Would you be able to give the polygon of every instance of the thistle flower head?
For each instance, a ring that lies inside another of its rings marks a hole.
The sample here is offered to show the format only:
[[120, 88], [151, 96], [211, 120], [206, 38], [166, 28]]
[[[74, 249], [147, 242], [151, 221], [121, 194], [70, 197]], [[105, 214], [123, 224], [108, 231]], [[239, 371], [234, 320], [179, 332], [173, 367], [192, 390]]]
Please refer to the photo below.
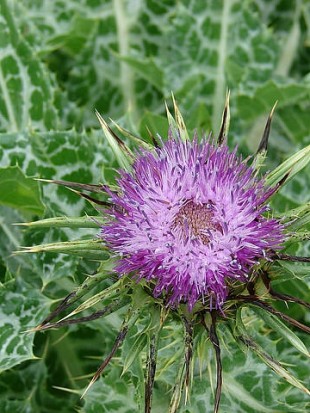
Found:
[[228, 286], [233, 282], [246, 282], [252, 268], [259, 258], [265, 258], [273, 250], [278, 249], [283, 239], [282, 228], [278, 221], [264, 216], [268, 208], [265, 204], [273, 190], [264, 188], [264, 182], [255, 178], [253, 170], [237, 155], [235, 150], [231, 152], [226, 144], [219, 146], [205, 137], [199, 142], [196, 136], [192, 141], [173, 138], [170, 134], [168, 140], [152, 151], [142, 150], [134, 161], [131, 172], [122, 172], [118, 181], [120, 192], [111, 194], [112, 200], [116, 207], [110, 220], [102, 227], [101, 236], [112, 250], [121, 257], [115, 270], [121, 275], [131, 273], [139, 279], [154, 280], [154, 296], [164, 294], [170, 306], [186, 301], [190, 310], [198, 300], [208, 301], [210, 308], [221, 308], [229, 291]]
[[[167, 141], [156, 142], [154, 148], [116, 124], [119, 130], [142, 147], [135, 156], [97, 113], [102, 128], [119, 164], [122, 168], [115, 191], [108, 185], [79, 183], [64, 181], [47, 181], [68, 187], [95, 205], [105, 208], [99, 241], [91, 239], [29, 248], [27, 252], [52, 251], [80, 254], [82, 248], [86, 256], [102, 261], [95, 277], [89, 277], [77, 290], [70, 294], [36, 327], [35, 331], [90, 321], [117, 311], [126, 311], [122, 325], [111, 350], [99, 367], [83, 395], [100, 376], [128, 334], [135, 338], [138, 331], [135, 325], [138, 320], [143, 327], [128, 355], [123, 354], [125, 372], [136, 357], [136, 347], [141, 353], [146, 347], [145, 388], [145, 413], [151, 412], [158, 349], [178, 346], [183, 337], [184, 358], [182, 363], [178, 355], [162, 365], [170, 365], [173, 361], [180, 365], [171, 397], [169, 412], [176, 413], [184, 391], [186, 403], [191, 386], [194, 356], [198, 358], [200, 366], [209, 361], [207, 335], [215, 353], [216, 375], [216, 386], [214, 398], [214, 413], [219, 411], [222, 388], [221, 342], [223, 334], [217, 325], [228, 321], [233, 339], [239, 344], [238, 349], [251, 350], [281, 377], [306, 394], [310, 391], [280, 363], [272, 358], [252, 337], [243, 321], [242, 309], [248, 306], [257, 310], [271, 327], [303, 354], [308, 356], [307, 347], [281, 322], [283, 321], [310, 334], [310, 328], [273, 307], [272, 301], [294, 302], [306, 308], [310, 305], [300, 298], [278, 292], [272, 287], [273, 270], [281, 260], [309, 262], [310, 258], [293, 256], [276, 251], [283, 246], [306, 239], [309, 234], [298, 230], [309, 221], [309, 204], [286, 212], [275, 220], [268, 211], [267, 201], [284, 183], [310, 161], [310, 145], [296, 153], [262, 179], [257, 177], [265, 158], [273, 108], [268, 118], [261, 142], [251, 167], [237, 153], [237, 149], [230, 151], [225, 138], [228, 129], [229, 107], [227, 98], [217, 143], [209, 138], [189, 139], [183, 119], [174, 100], [175, 118], [167, 111], [170, 131]], [[38, 227], [52, 224], [70, 226], [99, 225], [100, 216], [81, 218], [48, 219], [30, 224]], [[107, 249], [117, 256], [115, 270], [120, 276], [126, 275], [98, 292], [98, 282], [107, 280], [111, 274], [111, 260], [107, 258]], [[69, 314], [57, 321], [52, 321], [89, 292], [90, 296]], [[82, 317], [71, 317], [81, 311], [92, 307], [102, 301], [103, 309]], [[161, 334], [168, 323], [170, 345], [161, 348]], [[84, 192], [98, 193], [110, 196], [111, 200], [94, 198]], [[183, 325], [183, 334], [179, 329], [173, 330], [178, 322]], [[155, 301], [149, 293], [150, 289], [159, 299]], [[140, 285], [135, 284], [135, 279], [145, 281]], [[171, 312], [167, 305], [176, 309]], [[101, 239], [107, 244], [103, 248]]]

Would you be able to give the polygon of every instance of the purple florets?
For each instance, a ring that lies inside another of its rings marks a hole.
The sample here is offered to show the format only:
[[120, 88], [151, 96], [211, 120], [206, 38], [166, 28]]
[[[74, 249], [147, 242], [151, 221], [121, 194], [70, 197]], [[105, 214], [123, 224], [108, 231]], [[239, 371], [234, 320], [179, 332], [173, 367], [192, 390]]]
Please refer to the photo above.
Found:
[[121, 275], [133, 272], [139, 279], [154, 280], [155, 284], [154, 295], [158, 296], [165, 291], [169, 304], [175, 305], [182, 301], [186, 302], [191, 309], [199, 299], [210, 300], [210, 308], [221, 308], [228, 293], [227, 285], [231, 280], [246, 282], [250, 269], [260, 258], [264, 258], [272, 250], [277, 249], [283, 240], [282, 226], [275, 219], [269, 219], [262, 215], [268, 209], [264, 204], [273, 191], [265, 188], [263, 182], [254, 177], [253, 170], [245, 164], [235, 151], [231, 152], [225, 144], [219, 147], [207, 140], [200, 142], [195, 139], [189, 142], [171, 138], [153, 151], [142, 151], [135, 160], [130, 173], [122, 172], [118, 182], [120, 190], [118, 194], [111, 193], [112, 200], [115, 205], [110, 221], [102, 227], [101, 236], [112, 250], [121, 257], [115, 270]]

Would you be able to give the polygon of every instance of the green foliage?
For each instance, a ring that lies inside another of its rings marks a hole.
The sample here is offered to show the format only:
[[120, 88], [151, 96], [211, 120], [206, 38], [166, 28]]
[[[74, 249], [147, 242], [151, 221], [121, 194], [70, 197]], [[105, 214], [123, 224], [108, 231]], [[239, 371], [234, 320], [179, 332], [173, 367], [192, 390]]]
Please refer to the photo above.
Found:
[[[164, 100], [173, 113], [172, 90], [189, 129], [182, 128], [184, 139], [197, 128], [199, 134], [213, 132], [217, 136], [227, 91], [231, 91], [231, 114], [229, 144], [238, 144], [246, 155], [256, 150], [269, 112], [277, 100], [265, 169], [269, 171], [282, 164], [266, 178], [274, 185], [289, 171], [293, 179], [280, 191], [272, 205], [283, 218], [299, 217], [290, 225], [296, 239], [309, 239], [309, 209], [299, 207], [309, 199], [309, 166], [300, 171], [308, 162], [310, 137], [309, 126], [310, 92], [309, 55], [310, 33], [309, 2], [301, 0], [295, 2], [258, 0], [238, 1], [168, 0], [160, 2], [153, 0], [58, 0], [0, 0], [0, 289], [0, 411], [5, 412], [130, 412], [137, 411], [142, 402], [144, 373], [142, 367], [146, 360], [150, 337], [155, 330], [148, 314], [144, 313], [102, 378], [91, 388], [81, 402], [80, 396], [101, 361], [110, 351], [126, 311], [125, 302], [120, 303], [118, 312], [85, 325], [72, 325], [61, 330], [36, 333], [27, 331], [40, 323], [57, 303], [81, 284], [95, 286], [95, 303], [86, 290], [77, 289], [77, 307], [90, 312], [90, 303], [99, 312], [102, 287], [108, 288], [108, 304], [114, 303], [117, 292], [106, 275], [112, 267], [105, 250], [98, 250], [95, 239], [98, 229], [86, 216], [98, 213], [75, 193], [59, 186], [35, 182], [32, 178], [63, 180], [98, 184], [115, 179], [115, 167], [129, 167], [133, 143], [138, 140], [122, 131], [128, 147], [123, 152], [116, 145], [112, 151], [106, 140], [113, 142], [113, 133], [104, 125], [103, 132], [95, 115], [95, 108], [106, 120], [110, 117], [123, 127], [150, 141], [147, 129], [165, 138], [168, 126], [165, 116]], [[281, 359], [282, 365], [303, 384], [307, 379], [306, 336], [298, 331], [290, 332], [274, 316], [255, 317], [250, 313], [243, 316], [243, 324], [250, 325], [252, 336], [263, 337], [255, 354], [240, 351], [229, 328], [220, 326], [220, 339], [223, 349], [224, 385], [221, 412], [305, 412], [307, 396], [277, 377], [258, 357], [264, 358], [264, 350]], [[172, 320], [169, 328], [163, 328], [159, 344], [158, 367], [154, 397], [154, 413], [168, 411], [172, 387], [182, 361], [184, 346], [182, 329]], [[215, 367], [212, 346], [201, 334], [195, 344], [202, 358], [194, 361], [192, 394], [189, 403], [179, 411], [185, 413], [202, 413], [213, 409]], [[307, 268], [302, 264], [278, 263], [272, 270], [275, 288], [281, 292], [290, 291], [305, 301], [307, 297]], [[301, 322], [306, 320], [305, 310], [290, 303], [289, 313]], [[15, 254], [22, 246], [41, 245], [41, 254]], [[306, 255], [308, 246], [299, 247], [293, 241], [288, 247], [288, 253]], [[81, 217], [80, 221], [72, 221], [67, 225], [55, 216]], [[30, 220], [39, 221], [36, 227], [11, 225]], [[71, 251], [71, 255], [55, 254], [65, 246]], [[80, 251], [89, 248], [86, 259]], [[80, 245], [70, 243], [77, 239], [82, 240]], [[94, 273], [100, 274], [92, 284]], [[100, 268], [97, 259], [104, 260]]]
[[41, 200], [39, 188], [38, 184], [32, 179], [26, 177], [18, 167], [7, 167], [0, 169], [0, 204], [8, 206], [20, 210], [23, 214], [38, 215], [42, 215], [44, 211], [44, 206]]
[[30, 328], [41, 320], [42, 317], [49, 307], [51, 301], [46, 297], [42, 296], [39, 292], [29, 290], [25, 284], [21, 281], [17, 279], [16, 285], [13, 280], [5, 284], [1, 290], [0, 294], [1, 302], [6, 304], [1, 307], [0, 333], [1, 353], [1, 370], [7, 370], [25, 360], [34, 358], [32, 346], [33, 346], [33, 333], [26, 332], [27, 328]]

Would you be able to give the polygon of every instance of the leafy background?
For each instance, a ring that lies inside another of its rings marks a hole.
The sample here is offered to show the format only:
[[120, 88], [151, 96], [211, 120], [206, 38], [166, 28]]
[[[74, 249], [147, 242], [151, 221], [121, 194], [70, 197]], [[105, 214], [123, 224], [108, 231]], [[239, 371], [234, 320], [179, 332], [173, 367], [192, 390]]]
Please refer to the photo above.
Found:
[[[227, 88], [231, 91], [230, 145], [238, 144], [245, 155], [251, 153], [257, 148], [267, 114], [278, 100], [266, 169], [270, 169], [310, 142], [309, 112], [310, 108], [310, 1], [262, 0], [251, 1], [225, 0], [113, 0], [0, 0], [0, 243], [0, 372], [0, 411], [5, 412], [138, 412], [139, 398], [136, 391], [143, 375], [140, 365], [142, 354], [121, 378], [121, 358], [135, 343], [134, 332], [103, 376], [81, 401], [80, 394], [113, 342], [121, 319], [119, 314], [87, 324], [34, 335], [25, 331], [39, 323], [48, 313], [51, 306], [96, 270], [97, 263], [83, 258], [56, 254], [14, 255], [19, 246], [79, 238], [87, 234], [96, 235], [96, 228], [83, 231], [58, 229], [30, 231], [11, 224], [46, 217], [92, 213], [90, 206], [69, 191], [50, 185], [42, 185], [31, 178], [60, 179], [91, 183], [104, 182], [112, 176], [116, 162], [105, 141], [94, 113], [95, 108], [106, 118], [111, 118], [135, 133], [148, 139], [147, 127], [154, 133], [167, 134], [167, 124], [164, 114], [164, 100], [171, 104], [170, 93], [174, 92], [189, 129], [217, 133]], [[303, 412], [306, 408], [305, 396], [276, 377], [258, 358], [241, 352], [224, 326], [219, 336], [224, 345], [224, 393], [221, 412]], [[271, 349], [302, 382], [308, 380], [306, 358], [293, 350], [289, 343], [247, 313], [246, 318], [254, 333], [263, 332], [263, 345]], [[180, 334], [176, 328], [173, 347], [159, 353], [163, 364], [168, 364], [155, 383], [154, 412], [166, 412], [175, 371], [168, 362], [181, 349]], [[181, 412], [194, 413], [212, 410], [214, 388], [207, 364], [200, 373], [195, 366], [193, 392], [190, 402]], [[307, 202], [310, 188], [308, 167], [290, 182], [277, 197], [273, 208], [282, 212]], [[281, 266], [277, 290], [289, 291], [305, 300], [308, 294], [306, 279], [307, 272], [304, 266]], [[289, 313], [304, 323], [308, 317], [300, 307], [290, 305]], [[201, 342], [202, 347], [209, 355], [209, 365], [214, 363], [209, 342]], [[297, 254], [308, 254], [306, 245], [289, 249]]]

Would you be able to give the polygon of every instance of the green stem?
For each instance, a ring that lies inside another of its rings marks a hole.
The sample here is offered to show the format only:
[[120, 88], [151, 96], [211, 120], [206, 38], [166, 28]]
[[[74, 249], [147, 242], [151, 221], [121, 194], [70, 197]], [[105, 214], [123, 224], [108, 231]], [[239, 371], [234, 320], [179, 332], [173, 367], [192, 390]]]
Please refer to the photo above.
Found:
[[230, 11], [234, 1], [228, 0], [224, 0], [222, 9], [221, 22], [221, 30], [218, 51], [219, 49], [218, 62], [216, 72], [217, 76], [216, 77], [215, 89], [213, 102], [212, 115], [212, 124], [213, 130], [218, 130], [220, 126], [221, 120], [222, 109], [224, 105], [225, 97], [226, 80], [225, 77], [225, 63], [227, 55], [227, 48], [228, 32]]
[[[130, 51], [129, 38], [129, 30], [128, 17], [125, 9], [125, 5], [123, 0], [114, 0], [113, 2], [114, 4], [115, 16], [117, 31], [117, 35], [119, 52], [121, 56], [128, 56]], [[126, 108], [130, 108], [134, 118], [136, 113], [136, 106], [134, 86], [134, 79], [132, 71], [129, 65], [124, 62], [120, 62], [120, 83], [122, 90], [123, 95]]]

